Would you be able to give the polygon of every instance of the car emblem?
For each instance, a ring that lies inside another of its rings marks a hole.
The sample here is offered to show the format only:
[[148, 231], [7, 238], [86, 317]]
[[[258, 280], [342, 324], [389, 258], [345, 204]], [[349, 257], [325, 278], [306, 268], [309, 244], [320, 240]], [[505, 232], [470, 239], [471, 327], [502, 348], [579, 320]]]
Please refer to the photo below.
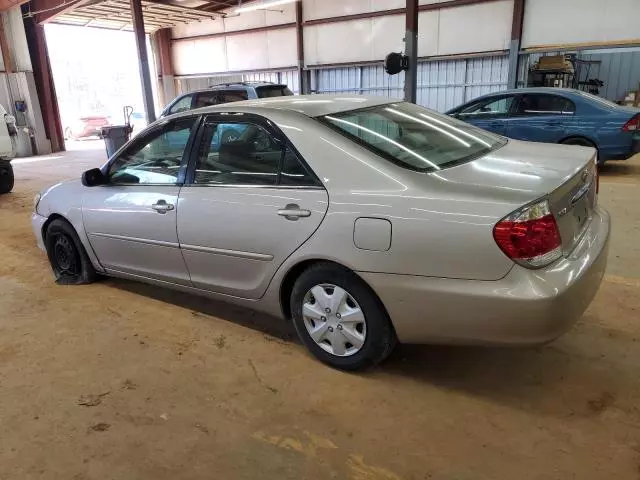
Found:
[[585, 170], [584, 172], [583, 170], [581, 177], [583, 182], [587, 182], [586, 181], [589, 175], [589, 173]]
[[568, 214], [568, 208], [566, 207], [557, 212], [557, 216], [560, 217], [564, 216], [567, 212]]

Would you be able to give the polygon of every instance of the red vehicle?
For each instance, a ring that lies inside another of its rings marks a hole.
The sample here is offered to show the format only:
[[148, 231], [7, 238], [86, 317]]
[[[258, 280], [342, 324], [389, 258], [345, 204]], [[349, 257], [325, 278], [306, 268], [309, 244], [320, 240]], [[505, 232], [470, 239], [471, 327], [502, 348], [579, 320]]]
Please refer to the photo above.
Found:
[[77, 139], [86, 138], [94, 136], [99, 136], [102, 127], [110, 126], [111, 124], [108, 116], [104, 115], [92, 115], [81, 117], [73, 124], [64, 129], [65, 139]]

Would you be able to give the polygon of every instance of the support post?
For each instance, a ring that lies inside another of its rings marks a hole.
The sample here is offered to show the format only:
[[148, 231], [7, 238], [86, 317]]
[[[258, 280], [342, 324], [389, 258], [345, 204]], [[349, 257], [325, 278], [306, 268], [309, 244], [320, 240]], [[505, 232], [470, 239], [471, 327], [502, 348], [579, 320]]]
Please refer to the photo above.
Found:
[[305, 69], [304, 42], [303, 11], [303, 4], [302, 0], [298, 0], [296, 3], [296, 28], [297, 50], [298, 76], [299, 94], [306, 94], [310, 93], [310, 72]]
[[152, 123], [155, 119], [155, 112], [149, 68], [148, 55], [146, 45], [146, 37], [144, 27], [144, 23], [141, 0], [131, 0], [131, 11], [133, 23], [133, 28], [136, 41], [139, 64], [140, 75], [142, 87], [143, 103], [147, 122]]
[[158, 69], [157, 73], [160, 79], [160, 87], [158, 91], [160, 99], [160, 103], [165, 105], [172, 101], [176, 95], [173, 64], [171, 50], [171, 30], [168, 28], [163, 28], [156, 31], [152, 36], [152, 41], [155, 46], [158, 61], [156, 65]]
[[417, 58], [418, 24], [418, 0], [406, 0], [406, 23], [405, 46], [405, 54], [408, 58], [409, 64], [408, 68], [405, 73], [405, 83], [404, 96], [405, 100], [412, 103], [416, 103], [417, 89]]
[[512, 21], [511, 38], [509, 48], [509, 55], [508, 60], [509, 64], [508, 69], [508, 79], [507, 84], [508, 88], [512, 89], [517, 87], [517, 83], [519, 63], [519, 55], [521, 44], [522, 31], [524, 15], [525, 0], [514, 0], [514, 5]]

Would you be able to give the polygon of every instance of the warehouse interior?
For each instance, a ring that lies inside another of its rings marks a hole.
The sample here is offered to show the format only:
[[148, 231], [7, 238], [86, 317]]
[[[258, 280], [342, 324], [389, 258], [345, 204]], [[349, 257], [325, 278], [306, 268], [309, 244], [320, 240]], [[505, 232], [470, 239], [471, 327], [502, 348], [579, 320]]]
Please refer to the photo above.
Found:
[[[552, 343], [529, 347], [400, 344], [387, 360], [370, 370], [353, 374], [325, 367], [304, 350], [292, 322], [243, 307], [129, 280], [106, 278], [90, 285], [65, 286], [54, 283], [47, 255], [39, 250], [30, 223], [41, 197], [51, 187], [108, 163], [104, 140], [80, 141], [68, 133], [56, 91], [46, 31], [51, 25], [134, 33], [136, 78], [115, 88], [141, 98], [136, 111], [144, 125], [161, 124], [164, 109], [180, 95], [224, 85], [282, 84], [310, 103], [327, 94], [353, 100], [363, 95], [405, 100], [442, 114], [484, 95], [529, 88], [572, 88], [640, 113], [640, 4], [639, 0], [125, 0], [0, 0], [0, 104], [14, 123], [12, 172], [13, 190], [0, 198], [0, 384], [0, 479], [62, 478], [247, 479], [261, 478], [383, 480], [436, 479], [637, 479], [640, 471], [640, 215], [640, 152], [598, 165], [597, 205], [609, 211], [612, 223], [607, 266], [598, 292], [578, 323]], [[392, 76], [384, 59], [394, 52], [406, 55], [407, 67]], [[84, 60], [74, 49], [60, 53], [80, 63]], [[515, 175], [531, 176], [531, 164]], [[107, 45], [95, 45], [96, 59]], [[109, 110], [121, 113], [124, 101]], [[428, 319], [431, 305], [420, 306]]]

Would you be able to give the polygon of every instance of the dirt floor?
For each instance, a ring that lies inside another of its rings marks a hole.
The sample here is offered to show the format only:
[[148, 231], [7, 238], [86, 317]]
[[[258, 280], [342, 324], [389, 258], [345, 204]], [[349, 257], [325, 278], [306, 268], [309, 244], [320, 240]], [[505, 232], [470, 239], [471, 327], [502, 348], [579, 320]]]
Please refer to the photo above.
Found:
[[109, 280], [89, 286], [65, 287], [54, 284], [45, 256], [36, 248], [29, 221], [33, 195], [41, 188], [61, 178], [78, 177], [81, 171], [104, 161], [100, 144], [82, 142], [67, 154], [16, 161], [16, 192], [0, 198], [0, 425], [0, 479], [322, 479], [383, 480], [414, 479], [640, 479], [640, 158], [607, 166], [602, 173], [600, 200], [613, 214], [614, 232], [608, 274], [593, 304], [577, 327], [549, 346], [532, 349], [499, 349], [436, 347], [400, 347], [385, 364], [371, 372], [355, 375], [332, 370], [313, 360], [293, 337], [292, 329], [282, 321], [226, 305], [124, 281]]

